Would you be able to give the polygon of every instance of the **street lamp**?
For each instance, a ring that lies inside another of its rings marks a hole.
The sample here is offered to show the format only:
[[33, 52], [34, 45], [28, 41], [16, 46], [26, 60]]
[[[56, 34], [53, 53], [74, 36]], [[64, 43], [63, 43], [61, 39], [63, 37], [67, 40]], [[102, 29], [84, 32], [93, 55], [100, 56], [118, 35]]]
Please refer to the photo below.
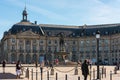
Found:
[[99, 73], [99, 43], [100, 35], [100, 31], [97, 30], [96, 33], [97, 45], [97, 80], [99, 80], [99, 76], [100, 78]]

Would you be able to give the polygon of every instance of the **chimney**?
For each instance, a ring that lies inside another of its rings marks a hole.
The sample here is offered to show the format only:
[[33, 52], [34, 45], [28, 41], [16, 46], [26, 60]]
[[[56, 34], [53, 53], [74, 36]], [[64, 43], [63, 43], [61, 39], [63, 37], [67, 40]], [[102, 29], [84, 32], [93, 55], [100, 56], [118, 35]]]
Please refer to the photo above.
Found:
[[35, 24], [37, 24], [37, 21], [35, 21]]

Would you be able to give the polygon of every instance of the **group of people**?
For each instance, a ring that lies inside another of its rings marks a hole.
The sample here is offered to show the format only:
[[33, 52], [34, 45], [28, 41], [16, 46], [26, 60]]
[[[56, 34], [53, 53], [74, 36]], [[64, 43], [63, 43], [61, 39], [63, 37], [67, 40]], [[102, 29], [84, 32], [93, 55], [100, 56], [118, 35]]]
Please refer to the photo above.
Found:
[[[84, 75], [84, 80], [87, 80], [87, 76], [89, 75], [89, 67], [88, 69], [89, 64], [88, 60], [86, 60], [82, 63], [81, 68], [83, 77]], [[20, 78], [21, 70], [21, 64], [19, 60], [18, 60], [16, 64], [16, 78]], [[5, 70], [6, 62], [7, 61], [3, 60], [2, 65], [3, 69], [3, 73], [5, 73]]]
[[[21, 65], [19, 59], [16, 64], [16, 78], [20, 78], [21, 70]], [[4, 60], [2, 61], [3, 73], [5, 73], [6, 62], [7, 64], [6, 60]]]

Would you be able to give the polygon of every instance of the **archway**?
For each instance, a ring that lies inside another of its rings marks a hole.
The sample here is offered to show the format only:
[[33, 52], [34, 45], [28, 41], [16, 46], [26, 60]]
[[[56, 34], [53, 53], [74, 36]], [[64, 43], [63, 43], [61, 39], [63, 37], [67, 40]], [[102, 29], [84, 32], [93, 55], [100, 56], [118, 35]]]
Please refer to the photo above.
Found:
[[72, 60], [73, 62], [78, 61], [76, 59], [76, 55], [74, 53], [72, 56]]
[[32, 63], [33, 63], [37, 61], [38, 61], [37, 54], [33, 54], [32, 59]]
[[16, 56], [13, 52], [11, 55], [11, 63], [15, 63], [16, 61]]
[[19, 60], [22, 62], [20, 63], [24, 63], [24, 55], [22, 54], [19, 55]]
[[31, 58], [30, 54], [27, 54], [26, 57], [26, 63], [31, 63]]

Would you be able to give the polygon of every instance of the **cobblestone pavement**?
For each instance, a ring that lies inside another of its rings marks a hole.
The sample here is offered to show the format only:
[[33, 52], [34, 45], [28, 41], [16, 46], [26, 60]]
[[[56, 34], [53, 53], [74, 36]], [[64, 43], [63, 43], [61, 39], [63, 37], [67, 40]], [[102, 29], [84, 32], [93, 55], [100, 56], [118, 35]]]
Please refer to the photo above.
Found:
[[[56, 75], [57, 73], [58, 78], [57, 80], [65, 80], [66, 75], [67, 76], [67, 80], [78, 80], [78, 77], [80, 77], [80, 80], [84, 80], [83, 76], [82, 75], [80, 67], [78, 67], [78, 75], [75, 75], [75, 71], [76, 67], [72, 66], [74, 67], [69, 67], [63, 66], [65, 67], [56, 67], [52, 68], [54, 69], [54, 75], [50, 75], [52, 74], [51, 72], [51, 68], [47, 67], [49, 68], [45, 67], [43, 69], [43, 78], [42, 80], [47, 80], [47, 75], [49, 70], [49, 80], [56, 80]], [[33, 80], [31, 79], [36, 80], [41, 80], [41, 78], [40, 68], [33, 67], [35, 66], [33, 65], [23, 65], [24, 67], [23, 76], [22, 74], [21, 79], [16, 79], [19, 80]], [[1, 65], [0, 66], [0, 80], [15, 80], [16, 76], [16, 74], [15, 65], [13, 64], [7, 64], [7, 67], [5, 69], [5, 73], [3, 73]], [[110, 71], [112, 71], [112, 80], [120, 80], [120, 70], [117, 71], [117, 74], [114, 74], [114, 70], [115, 66], [104, 66], [105, 69], [106, 67], [106, 76], [105, 73], [102, 77], [101, 75], [101, 80], [110, 80]], [[93, 80], [94, 76], [96, 78], [97, 71], [96, 70], [97, 67], [96, 66], [92, 66], [92, 68], [88, 70], [92, 71], [91, 72], [91, 77], [90, 79], [90, 75], [89, 75], [87, 80]], [[25, 77], [28, 76], [26, 73], [27, 67], [29, 70], [29, 79]], [[100, 66], [100, 70], [101, 70], [103, 66]], [[95, 73], [93, 73], [93, 69], [95, 69]], [[33, 77], [31, 76], [33, 75]], [[37, 78], [36, 76], [37, 74]], [[33, 71], [33, 74], [32, 73]]]

